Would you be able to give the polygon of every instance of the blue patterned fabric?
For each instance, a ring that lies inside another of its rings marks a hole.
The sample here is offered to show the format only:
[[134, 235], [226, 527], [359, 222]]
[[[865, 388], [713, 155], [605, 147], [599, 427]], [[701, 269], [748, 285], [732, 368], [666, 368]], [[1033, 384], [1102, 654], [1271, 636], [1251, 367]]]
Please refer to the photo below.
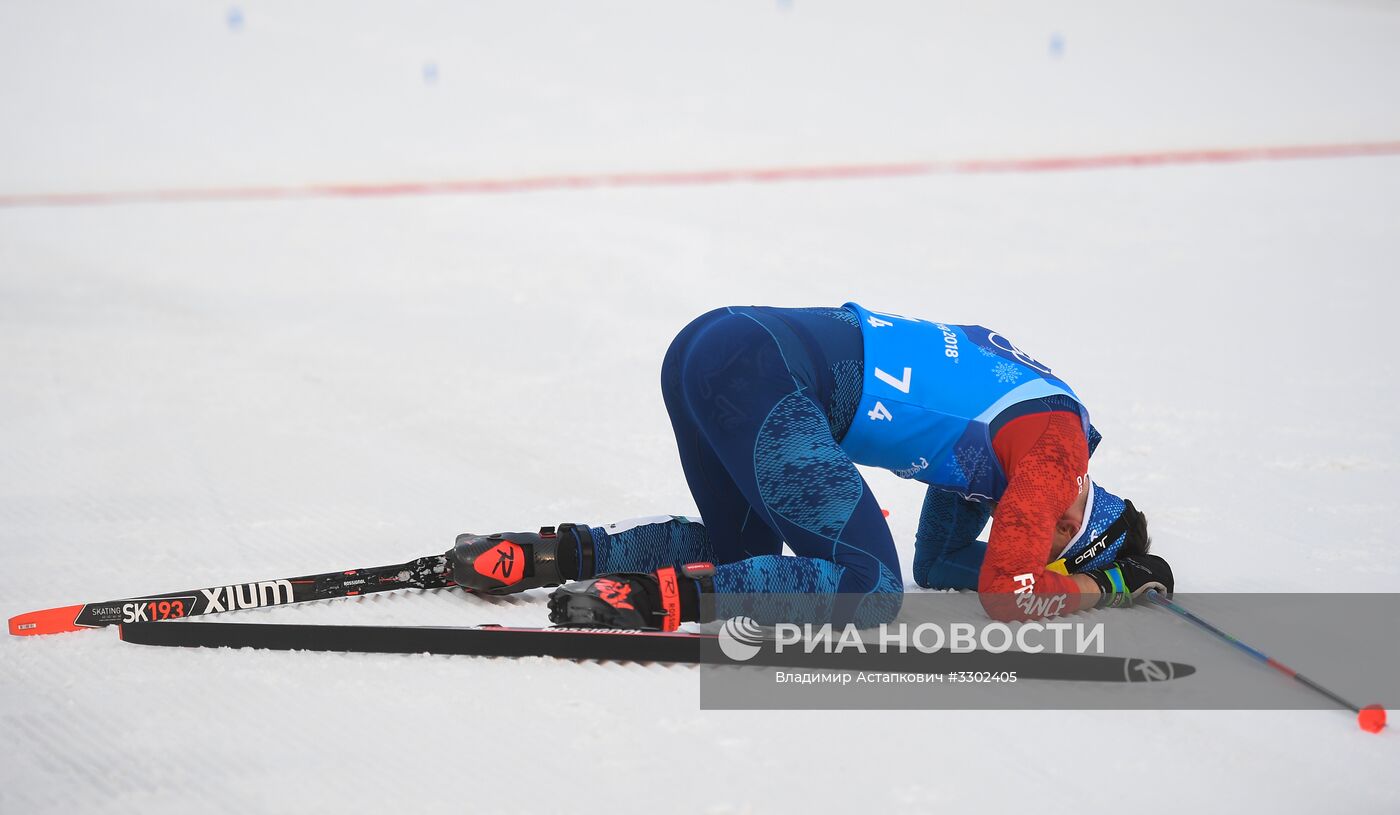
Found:
[[[678, 517], [673, 517], [665, 521], [632, 525], [626, 522], [613, 527], [623, 526], [622, 531], [611, 531], [606, 527], [591, 527], [596, 574], [623, 572], [650, 572], [662, 567], [698, 562], [714, 562], [714, 555], [704, 523]], [[595, 575], [580, 575], [587, 578]]]
[[917, 532], [913, 568], [915, 581], [922, 587], [940, 589], [977, 589], [979, 571], [986, 551], [986, 543], [977, 539], [991, 515], [991, 504], [967, 500], [952, 492], [930, 487], [926, 495]]
[[782, 398], [772, 409], [760, 428], [754, 449], [753, 462], [759, 493], [770, 514], [775, 514], [812, 533], [834, 540], [848, 521], [861, 495], [864, 481], [832, 437], [826, 416], [809, 397], [797, 391]]
[[747, 616], [763, 624], [782, 622], [801, 623], [851, 622], [860, 627], [872, 627], [894, 619], [901, 605], [903, 588], [899, 578], [881, 564], [879, 579], [872, 591], [856, 595], [839, 593], [844, 568], [831, 561], [805, 557], [760, 556], [717, 567], [715, 579], [717, 618]]
[[861, 398], [864, 373], [863, 361], [859, 359], [843, 359], [830, 363], [834, 386], [827, 409], [827, 413], [832, 435], [839, 443], [849, 431]]
[[854, 312], [844, 308], [826, 307], [804, 307], [800, 308], [794, 308], [780, 309], [784, 312], [799, 319], [808, 316], [815, 316], [828, 319], [832, 319], [843, 322], [852, 327], [859, 328], [859, 320]]
[[[733, 307], [708, 312], [683, 329], [668, 349], [662, 372], [662, 388], [687, 482], [701, 514], [717, 568], [715, 588], [722, 609], [725, 594], [750, 607], [740, 611], [762, 622], [857, 622], [868, 625], [894, 618], [903, 594], [896, 548], [877, 502], [837, 438], [839, 413], [849, 415], [863, 341], [853, 315], [841, 309], [792, 309]], [[781, 556], [784, 542], [796, 557]]]

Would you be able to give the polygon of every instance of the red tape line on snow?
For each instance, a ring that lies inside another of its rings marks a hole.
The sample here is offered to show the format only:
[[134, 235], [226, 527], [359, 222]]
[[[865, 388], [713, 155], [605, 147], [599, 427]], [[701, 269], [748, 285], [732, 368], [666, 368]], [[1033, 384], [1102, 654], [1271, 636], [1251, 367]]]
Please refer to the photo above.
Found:
[[433, 181], [193, 188], [0, 195], [0, 207], [79, 206], [136, 203], [204, 202], [341, 197], [381, 197], [510, 193], [607, 188], [861, 179], [956, 174], [1050, 172], [1173, 165], [1400, 155], [1400, 141], [1182, 150], [1092, 155], [754, 168], [554, 175], [530, 177]]

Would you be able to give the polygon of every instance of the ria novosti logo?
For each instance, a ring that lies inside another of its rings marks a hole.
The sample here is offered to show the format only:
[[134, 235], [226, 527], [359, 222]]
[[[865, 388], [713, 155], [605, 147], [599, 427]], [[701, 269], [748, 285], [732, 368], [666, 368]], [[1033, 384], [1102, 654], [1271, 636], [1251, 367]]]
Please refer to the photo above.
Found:
[[761, 644], [764, 638], [761, 627], [753, 619], [743, 616], [726, 619], [718, 634], [718, 641], [722, 651], [726, 657], [737, 662], [742, 662], [753, 658], [761, 649]]

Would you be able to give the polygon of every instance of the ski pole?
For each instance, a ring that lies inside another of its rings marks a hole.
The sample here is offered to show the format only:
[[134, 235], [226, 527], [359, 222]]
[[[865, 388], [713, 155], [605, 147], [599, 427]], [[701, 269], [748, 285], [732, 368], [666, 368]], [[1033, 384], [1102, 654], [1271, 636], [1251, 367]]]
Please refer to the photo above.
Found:
[[1243, 651], [1258, 660], [1357, 714], [1359, 727], [1368, 732], [1379, 733], [1386, 725], [1386, 710], [1380, 705], [1375, 703], [1361, 708], [1319, 684], [1215, 626], [1154, 589], [1149, 589], [1145, 595], [1152, 601]]

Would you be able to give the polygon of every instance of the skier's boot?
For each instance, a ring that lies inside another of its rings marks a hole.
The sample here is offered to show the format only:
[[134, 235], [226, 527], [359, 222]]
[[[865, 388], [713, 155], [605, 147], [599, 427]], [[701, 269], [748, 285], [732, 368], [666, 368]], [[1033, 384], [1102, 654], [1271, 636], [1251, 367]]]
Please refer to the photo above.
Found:
[[713, 592], [714, 566], [709, 563], [694, 563], [679, 567], [666, 567], [651, 573], [614, 573], [562, 586], [549, 595], [550, 622], [565, 626], [675, 631], [681, 622], [701, 620], [701, 596]]
[[489, 535], [462, 534], [457, 537], [454, 547], [446, 553], [454, 581], [469, 591], [493, 594], [508, 594], [543, 586], [554, 586], [593, 572], [593, 547], [590, 529], [587, 525], [563, 524], [558, 527], [544, 527], [537, 533], [497, 533]]

